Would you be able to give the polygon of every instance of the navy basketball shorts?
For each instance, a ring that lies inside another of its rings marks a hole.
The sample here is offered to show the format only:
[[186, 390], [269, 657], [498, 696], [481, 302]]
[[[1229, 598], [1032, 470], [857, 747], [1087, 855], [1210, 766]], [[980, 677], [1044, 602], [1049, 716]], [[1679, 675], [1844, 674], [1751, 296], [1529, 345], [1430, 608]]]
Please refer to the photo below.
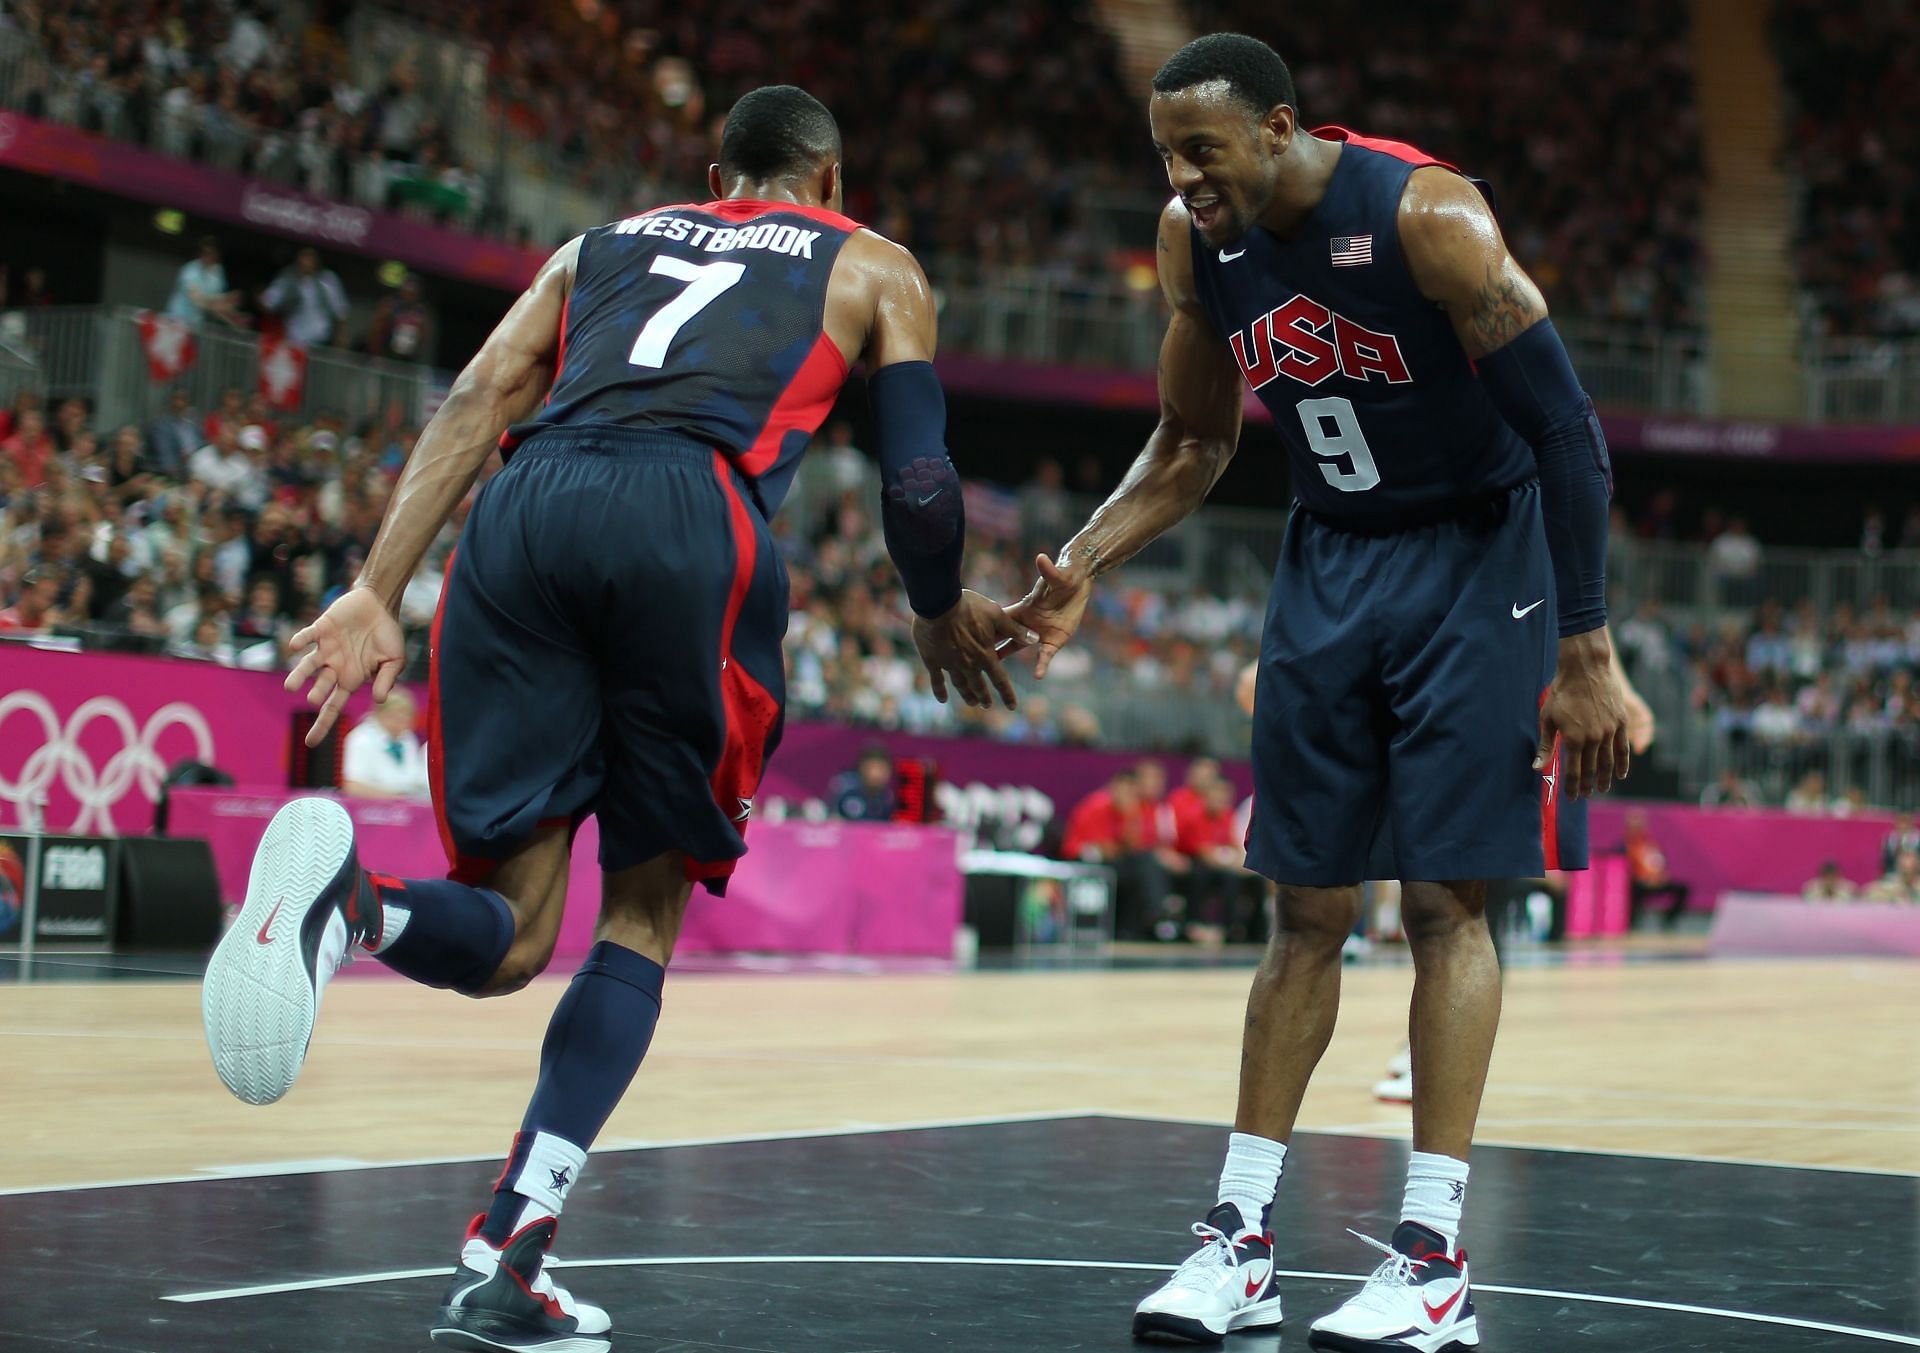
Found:
[[687, 876], [721, 894], [738, 857], [762, 770], [781, 733], [785, 691], [781, 644], [787, 622], [788, 578], [751, 488], [718, 452], [671, 433], [555, 431], [528, 441], [483, 489], [469, 517], [448, 574], [433, 632], [429, 756], [435, 806], [454, 878], [477, 882], [525, 845], [541, 825], [598, 815], [603, 869], [625, 869], [673, 849], [684, 852]]
[[1287, 531], [1269, 603], [1258, 674], [1252, 740], [1255, 795], [1247, 842], [1249, 867], [1281, 884], [1332, 887], [1374, 878], [1438, 881], [1539, 877], [1545, 868], [1586, 867], [1586, 805], [1564, 800], [1556, 755], [1544, 774], [1531, 769], [1539, 738], [1538, 713], [1557, 663], [1556, 607], [1537, 484], [1529, 482], [1474, 516], [1379, 537], [1340, 531], [1296, 509]]

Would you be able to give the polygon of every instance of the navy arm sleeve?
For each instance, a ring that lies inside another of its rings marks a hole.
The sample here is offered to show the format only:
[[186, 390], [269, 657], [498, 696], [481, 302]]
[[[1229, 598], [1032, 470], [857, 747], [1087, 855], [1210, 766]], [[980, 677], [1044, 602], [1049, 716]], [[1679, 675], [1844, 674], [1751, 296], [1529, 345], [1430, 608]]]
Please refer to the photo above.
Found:
[[1564, 347], [1550, 319], [1544, 319], [1476, 363], [1479, 376], [1501, 416], [1534, 450], [1538, 464], [1545, 529], [1555, 572], [1560, 637], [1565, 638], [1598, 629], [1606, 623], [1607, 538], [1612, 475], [1606, 442], [1590, 400], [1580, 385]]
[[915, 361], [883, 366], [869, 377], [868, 388], [882, 478], [882, 522], [887, 549], [900, 574], [913, 611], [930, 619], [949, 611], [960, 599], [965, 523], [960, 483], [944, 446], [946, 415], [943, 391], [929, 361]]

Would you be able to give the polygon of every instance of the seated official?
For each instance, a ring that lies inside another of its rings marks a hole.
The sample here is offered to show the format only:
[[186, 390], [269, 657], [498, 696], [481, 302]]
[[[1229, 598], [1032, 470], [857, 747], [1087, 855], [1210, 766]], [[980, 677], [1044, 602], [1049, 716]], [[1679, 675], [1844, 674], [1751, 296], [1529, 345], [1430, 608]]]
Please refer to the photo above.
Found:
[[397, 686], [383, 703], [344, 737], [342, 755], [342, 788], [348, 794], [362, 797], [425, 799], [430, 797], [427, 756], [415, 729], [416, 704], [409, 694]]

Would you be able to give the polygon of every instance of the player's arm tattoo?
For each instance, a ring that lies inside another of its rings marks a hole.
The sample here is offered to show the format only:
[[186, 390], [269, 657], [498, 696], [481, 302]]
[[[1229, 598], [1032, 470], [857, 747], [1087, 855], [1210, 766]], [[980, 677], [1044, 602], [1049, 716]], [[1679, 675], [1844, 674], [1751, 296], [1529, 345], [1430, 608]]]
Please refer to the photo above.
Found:
[[1488, 264], [1484, 281], [1476, 291], [1467, 319], [1467, 325], [1479, 352], [1490, 352], [1501, 347], [1543, 318], [1545, 313], [1503, 258], [1500, 262]]

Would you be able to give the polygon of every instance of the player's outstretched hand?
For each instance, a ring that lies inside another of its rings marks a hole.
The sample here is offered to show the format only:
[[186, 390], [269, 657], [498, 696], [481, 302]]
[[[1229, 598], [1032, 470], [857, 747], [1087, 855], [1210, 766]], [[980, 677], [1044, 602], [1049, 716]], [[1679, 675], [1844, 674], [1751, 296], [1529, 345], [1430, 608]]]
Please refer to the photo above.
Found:
[[285, 682], [285, 689], [295, 692], [312, 681], [307, 700], [320, 711], [305, 740], [308, 746], [316, 746], [333, 726], [350, 695], [371, 679], [375, 701], [385, 701], [405, 665], [404, 637], [397, 621], [371, 589], [353, 588], [334, 601], [310, 626], [295, 634], [290, 642], [293, 651], [306, 650]]
[[1062, 566], [1043, 553], [1036, 557], [1037, 580], [1027, 597], [1008, 608], [1008, 614], [1037, 634], [1036, 679], [1044, 678], [1053, 658], [1075, 633], [1091, 596], [1093, 579], [1085, 565], [1077, 560]]
[[916, 616], [912, 628], [914, 642], [931, 680], [933, 695], [943, 703], [947, 703], [949, 681], [964, 703], [982, 708], [991, 707], [995, 690], [1008, 710], [1016, 708], [1017, 696], [1001, 660], [1002, 654], [1036, 642], [1038, 637], [1009, 615], [1008, 611], [982, 595], [966, 589], [954, 607], [934, 620]]
[[1627, 779], [1632, 757], [1626, 691], [1601, 631], [1562, 640], [1558, 670], [1540, 712], [1540, 741], [1533, 769], [1545, 773], [1551, 764], [1556, 738], [1560, 743], [1562, 792], [1576, 798], [1607, 792], [1615, 782]]

